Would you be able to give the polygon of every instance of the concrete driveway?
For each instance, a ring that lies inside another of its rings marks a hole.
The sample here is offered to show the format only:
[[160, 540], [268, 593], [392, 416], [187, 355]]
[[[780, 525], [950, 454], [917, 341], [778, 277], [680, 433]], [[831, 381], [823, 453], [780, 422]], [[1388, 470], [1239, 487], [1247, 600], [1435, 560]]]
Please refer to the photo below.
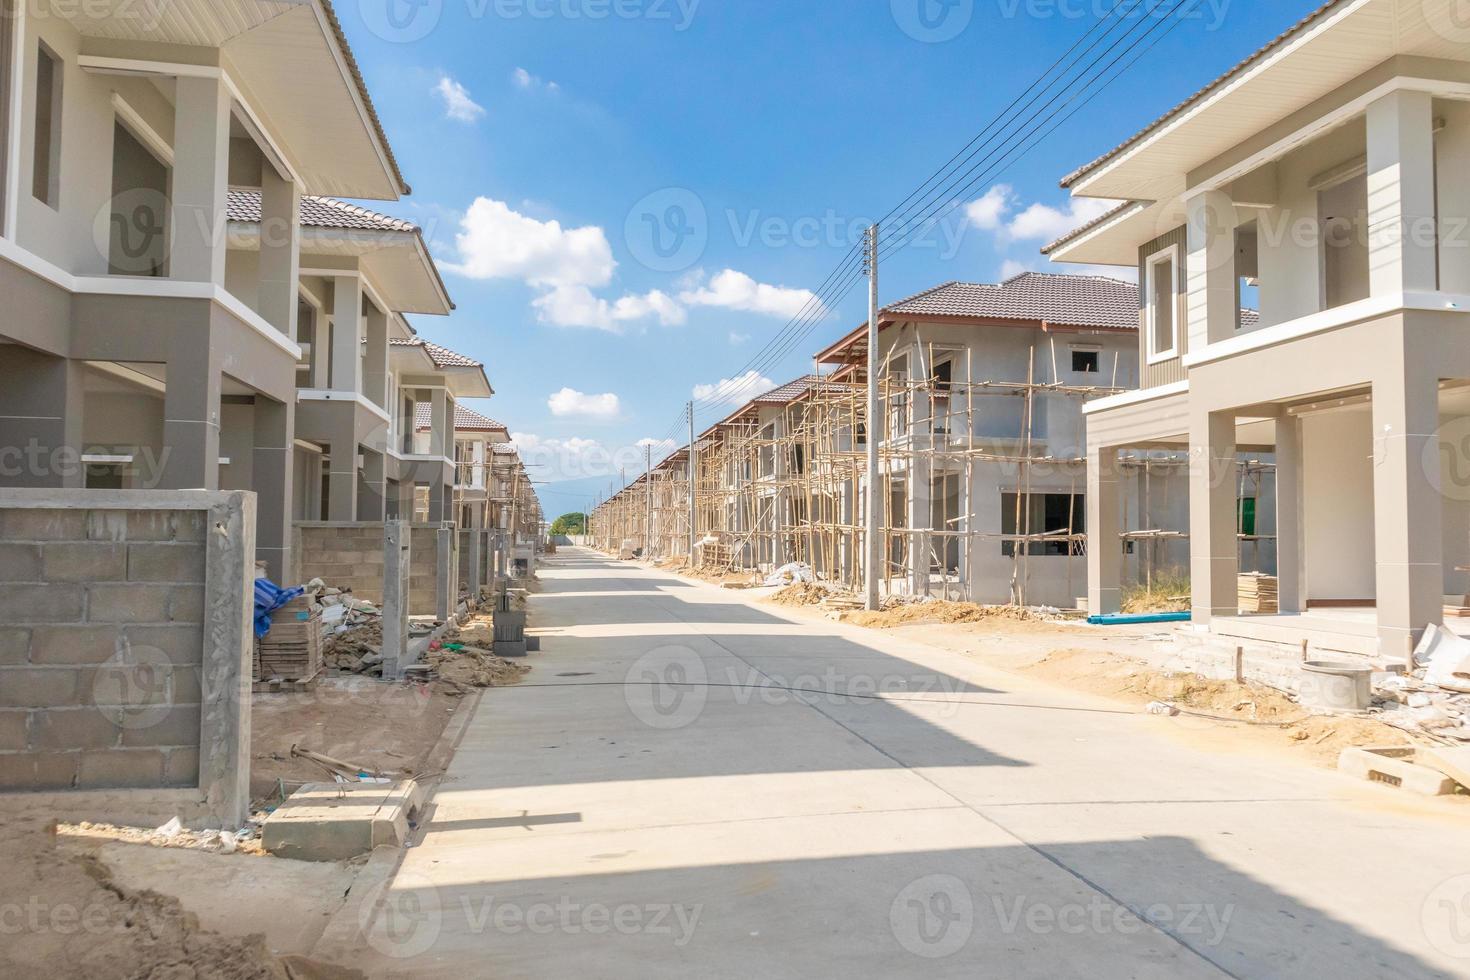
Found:
[[318, 952], [380, 976], [533, 978], [592, 977], [1413, 977], [1470, 975], [1470, 839], [1461, 814], [1401, 803], [1393, 792], [1286, 762], [1193, 748], [1160, 730], [1182, 720], [1157, 718], [978, 665], [965, 657], [871, 631], [789, 617], [729, 592], [568, 549], [540, 569], [545, 591], [533, 599], [532, 624], [545, 637], [525, 686], [486, 691], [470, 717], [418, 845], [365, 874]]

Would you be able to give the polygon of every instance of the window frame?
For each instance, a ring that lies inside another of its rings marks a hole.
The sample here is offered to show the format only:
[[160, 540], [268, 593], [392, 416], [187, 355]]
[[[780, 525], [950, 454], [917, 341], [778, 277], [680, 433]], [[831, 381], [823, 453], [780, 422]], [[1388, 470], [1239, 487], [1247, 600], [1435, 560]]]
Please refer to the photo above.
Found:
[[[43, 40], [38, 39], [35, 46], [36, 58], [33, 80], [35, 88], [32, 109], [32, 148], [31, 197], [56, 212], [61, 210], [61, 178], [65, 61]], [[44, 149], [41, 141], [40, 124], [43, 99], [47, 100], [47, 129]], [[41, 77], [43, 64], [50, 64], [51, 82], [48, 93], [42, 92]], [[37, 193], [40, 178], [43, 153], [45, 158], [46, 196]]]
[[[1172, 244], [1146, 256], [1144, 263], [1144, 285], [1146, 340], [1146, 360], [1148, 364], [1155, 364], [1178, 358], [1180, 354], [1180, 329], [1179, 300], [1180, 250], [1178, 244]], [[1171, 270], [1170, 293], [1172, 298], [1170, 346], [1157, 351], [1157, 311], [1156, 294], [1157, 268], [1167, 261]]]

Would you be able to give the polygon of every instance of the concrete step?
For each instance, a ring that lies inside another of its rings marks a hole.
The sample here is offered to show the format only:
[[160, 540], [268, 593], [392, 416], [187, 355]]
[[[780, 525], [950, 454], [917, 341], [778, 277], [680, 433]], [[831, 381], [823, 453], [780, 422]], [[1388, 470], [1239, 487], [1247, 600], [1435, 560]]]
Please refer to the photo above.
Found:
[[394, 783], [309, 783], [288, 797], [262, 825], [262, 842], [265, 849], [276, 856], [309, 861], [338, 861], [352, 858], [382, 846], [402, 846], [410, 834], [409, 820], [416, 819], [423, 806], [423, 792], [412, 779]]

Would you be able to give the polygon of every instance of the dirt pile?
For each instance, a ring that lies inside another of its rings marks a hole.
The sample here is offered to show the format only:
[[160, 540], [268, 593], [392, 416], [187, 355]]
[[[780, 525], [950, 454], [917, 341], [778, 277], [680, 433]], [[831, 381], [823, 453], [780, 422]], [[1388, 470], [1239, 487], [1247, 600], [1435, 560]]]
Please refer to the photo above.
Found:
[[493, 655], [493, 616], [481, 614], [474, 617], [462, 627], [448, 630], [441, 644], [431, 648], [424, 659], [438, 674], [438, 682], [448, 693], [462, 695], [480, 688], [508, 686], [519, 683], [531, 667]]
[[328, 637], [323, 641], [323, 660], [327, 666], [352, 673], [380, 676], [382, 672], [382, 625], [380, 619]]
[[779, 605], [792, 606], [817, 606], [837, 594], [820, 584], [799, 581], [783, 588], [769, 597], [769, 601]]
[[24, 940], [6, 942], [1, 958], [6, 976], [90, 977], [94, 980], [291, 980], [332, 975], [307, 966], [299, 973], [272, 954], [261, 935], [234, 939], [203, 929], [196, 918], [175, 899], [150, 891], [132, 891], [115, 884], [105, 864], [92, 855], [69, 853], [59, 848], [53, 828], [11, 825], [0, 840], [0, 861], [6, 869], [6, 890], [10, 896], [27, 896], [25, 904], [15, 906], [23, 918]]
[[940, 623], [955, 624], [1005, 620], [1016, 622], [1045, 622], [1048, 616], [1030, 607], [1008, 606], [987, 606], [973, 603], [944, 600], [894, 603], [877, 612], [862, 610], [845, 613], [841, 621], [864, 627], [881, 629], [921, 623]]

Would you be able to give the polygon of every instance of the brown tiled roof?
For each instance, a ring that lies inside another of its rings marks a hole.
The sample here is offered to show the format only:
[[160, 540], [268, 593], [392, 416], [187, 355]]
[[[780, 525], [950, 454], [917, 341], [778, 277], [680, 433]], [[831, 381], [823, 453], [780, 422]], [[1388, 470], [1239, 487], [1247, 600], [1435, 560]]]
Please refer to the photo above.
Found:
[[[455, 402], [454, 429], [458, 431], [482, 432], [509, 431], [503, 424], [472, 411]], [[415, 431], [427, 431], [432, 427], [432, 403], [420, 401], [415, 404]]]
[[437, 368], [466, 367], [484, 367], [481, 362], [418, 337], [412, 338], [394, 338], [389, 341], [390, 345], [397, 347], [422, 347], [431, 359]]
[[884, 318], [906, 319], [934, 316], [1047, 323], [1060, 325], [1135, 330], [1138, 325], [1139, 298], [1136, 284], [1106, 277], [1025, 272], [997, 284], [950, 282], [937, 286], [884, 308]]
[[[413, 223], [328, 197], [303, 194], [300, 205], [300, 219], [302, 226], [352, 230], [387, 231], [410, 233], [419, 233], [420, 229]], [[227, 216], [230, 221], [246, 223], [258, 223], [261, 219], [261, 200], [260, 191], [233, 189], [228, 192]]]
[[786, 404], [815, 389], [820, 385], [821, 377], [813, 374], [804, 376], [756, 397], [751, 400], [751, 404]]
[[1207, 97], [1219, 88], [1246, 71], [1258, 61], [1308, 28], [1316, 21], [1346, 0], [1328, 0], [1326, 2], [1254, 53], [1208, 84], [1186, 100], [1165, 113], [1145, 128], [1118, 146], [1062, 178], [1060, 185], [1067, 188], [1105, 163], [1129, 149], [1165, 124]]

